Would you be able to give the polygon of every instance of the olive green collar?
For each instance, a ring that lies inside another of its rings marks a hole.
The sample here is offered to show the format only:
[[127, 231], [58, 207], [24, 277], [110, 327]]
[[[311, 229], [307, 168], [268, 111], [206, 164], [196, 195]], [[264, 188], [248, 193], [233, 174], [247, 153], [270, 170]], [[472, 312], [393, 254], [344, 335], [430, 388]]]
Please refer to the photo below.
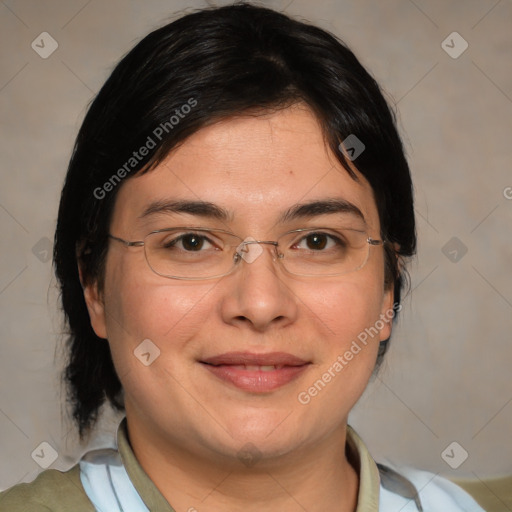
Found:
[[[351, 427], [347, 425], [347, 447], [350, 457], [359, 473], [359, 481], [358, 502], [356, 512], [378, 512], [379, 504], [380, 480], [377, 466], [360, 437]], [[143, 469], [136, 458], [128, 440], [127, 421], [125, 416], [119, 425], [117, 433], [117, 446], [125, 468], [132, 483], [149, 510], [157, 510], [161, 512], [175, 512], [167, 501]]]

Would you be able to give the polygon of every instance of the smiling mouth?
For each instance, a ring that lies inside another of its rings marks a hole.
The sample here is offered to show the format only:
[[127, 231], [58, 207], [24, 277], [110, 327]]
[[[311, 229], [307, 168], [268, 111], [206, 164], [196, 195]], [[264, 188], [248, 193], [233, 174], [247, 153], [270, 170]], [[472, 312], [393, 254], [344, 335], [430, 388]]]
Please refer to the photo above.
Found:
[[199, 362], [212, 374], [220, 380], [236, 387], [242, 390], [254, 393], [266, 393], [276, 390], [298, 378], [308, 367], [311, 363], [290, 354], [282, 353], [256, 354], [235, 352], [215, 356]]

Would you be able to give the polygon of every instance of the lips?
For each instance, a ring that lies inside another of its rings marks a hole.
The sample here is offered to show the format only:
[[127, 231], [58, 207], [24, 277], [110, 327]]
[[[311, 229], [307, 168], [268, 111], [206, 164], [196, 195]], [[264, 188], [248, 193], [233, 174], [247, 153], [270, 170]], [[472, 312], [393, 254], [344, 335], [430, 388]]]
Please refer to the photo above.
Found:
[[273, 391], [294, 380], [306, 370], [310, 362], [288, 353], [278, 352], [263, 354], [256, 354], [245, 352], [231, 352], [211, 357], [200, 361], [208, 371], [218, 378], [235, 386], [240, 389], [255, 393], [261, 393]]
[[228, 353], [222, 354], [203, 360], [202, 362], [216, 366], [221, 365], [257, 366], [301, 366], [307, 364], [308, 362], [291, 354], [280, 352], [276, 352], [264, 354], [256, 354], [245, 352], [232, 352]]

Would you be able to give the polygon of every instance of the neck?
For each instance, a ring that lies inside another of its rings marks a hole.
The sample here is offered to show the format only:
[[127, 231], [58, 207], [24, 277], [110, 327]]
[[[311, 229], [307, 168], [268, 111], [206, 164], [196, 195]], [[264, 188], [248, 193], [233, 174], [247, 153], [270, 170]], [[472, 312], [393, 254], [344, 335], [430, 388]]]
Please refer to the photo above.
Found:
[[177, 512], [192, 511], [224, 512], [228, 510], [243, 510], [249, 512], [273, 509], [288, 512], [321, 511], [352, 512], [356, 511], [359, 482], [357, 462], [345, 453], [346, 439], [346, 425], [312, 446], [303, 447], [281, 457], [255, 459], [244, 466], [239, 460], [231, 461], [217, 457], [202, 458], [181, 444], [163, 440], [153, 432], [146, 431], [136, 424], [130, 424], [129, 433], [130, 444], [139, 463], [165, 498]]

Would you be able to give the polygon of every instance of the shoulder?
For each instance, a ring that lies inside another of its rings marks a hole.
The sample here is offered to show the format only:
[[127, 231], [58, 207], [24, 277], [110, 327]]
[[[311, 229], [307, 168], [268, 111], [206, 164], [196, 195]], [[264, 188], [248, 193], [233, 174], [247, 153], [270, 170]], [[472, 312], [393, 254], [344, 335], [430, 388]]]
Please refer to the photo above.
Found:
[[80, 469], [78, 463], [66, 472], [55, 470], [46, 470], [39, 474], [33, 482], [18, 484], [0, 493], [0, 510], [12, 512], [70, 512], [95, 512], [95, 508], [87, 497], [80, 480]]
[[[398, 467], [388, 465], [384, 467], [394, 474], [398, 475], [411, 483], [414, 487], [417, 493], [422, 512], [436, 512], [440, 510], [450, 510], [450, 512], [485, 512], [483, 508], [465, 491], [447, 478], [442, 477], [437, 474], [406, 466]], [[381, 490], [381, 503], [384, 505], [388, 503], [392, 505], [397, 497], [391, 485], [387, 489], [383, 486]], [[415, 511], [419, 509], [414, 503], [414, 499], [408, 499], [403, 512]], [[382, 510], [387, 510], [384, 506]]]

